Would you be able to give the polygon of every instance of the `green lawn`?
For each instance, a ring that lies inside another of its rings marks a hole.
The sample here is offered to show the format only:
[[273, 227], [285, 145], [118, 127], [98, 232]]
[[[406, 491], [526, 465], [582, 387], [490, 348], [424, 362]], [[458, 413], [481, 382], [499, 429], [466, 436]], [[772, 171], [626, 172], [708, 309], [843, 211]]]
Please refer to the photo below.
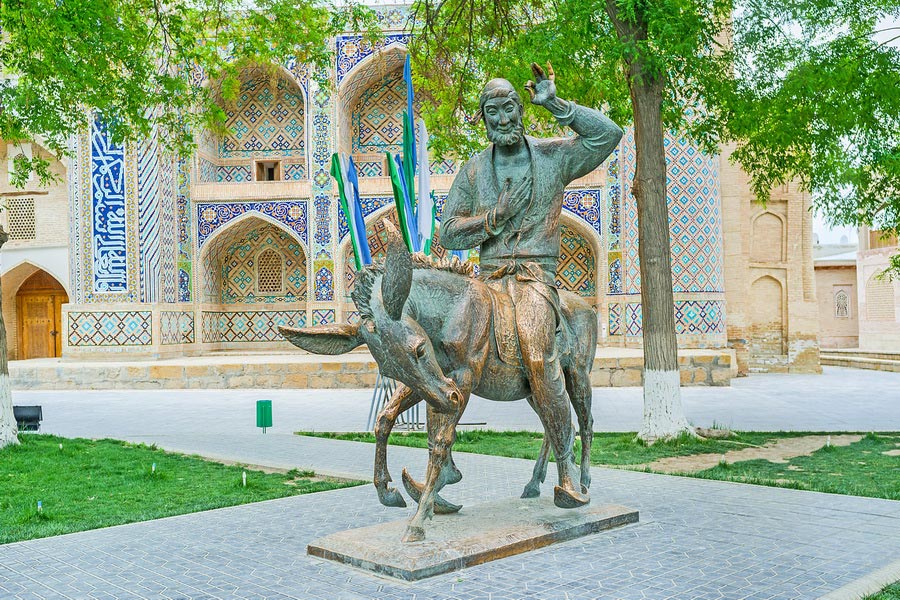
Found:
[[900, 582], [893, 584], [886, 587], [879, 592], [871, 596], [867, 596], [864, 600], [900, 600]]
[[[69, 439], [46, 435], [22, 434], [21, 445], [0, 450], [0, 544], [122, 524], [288, 496], [335, 489], [363, 483], [312, 479], [313, 473], [293, 471], [286, 474], [271, 474], [210, 462], [200, 458], [170, 453], [151, 447], [110, 440]], [[242, 471], [247, 471], [247, 486], [242, 485]], [[36, 505], [39, 501], [43, 504], [40, 513]]]
[[[900, 433], [867, 434], [861, 441], [845, 447], [826, 447], [808, 456], [796, 457], [781, 465], [764, 460], [743, 461], [685, 474], [697, 477], [854, 495], [900, 500], [900, 457], [883, 455], [884, 451], [900, 449]], [[635, 439], [634, 433], [595, 433], [591, 456], [592, 464], [635, 469], [660, 458], [698, 454], [722, 454], [728, 451], [757, 446], [779, 439], [809, 435], [809, 432], [737, 432], [729, 439], [701, 439], [685, 437], [648, 446]], [[501, 432], [473, 430], [459, 433], [453, 450], [459, 451], [531, 459], [537, 458], [543, 434], [534, 432]], [[400, 433], [391, 435], [390, 444], [426, 448], [427, 441], [425, 433]], [[333, 433], [301, 432], [301, 434], [350, 441], [375, 442], [371, 433]]]

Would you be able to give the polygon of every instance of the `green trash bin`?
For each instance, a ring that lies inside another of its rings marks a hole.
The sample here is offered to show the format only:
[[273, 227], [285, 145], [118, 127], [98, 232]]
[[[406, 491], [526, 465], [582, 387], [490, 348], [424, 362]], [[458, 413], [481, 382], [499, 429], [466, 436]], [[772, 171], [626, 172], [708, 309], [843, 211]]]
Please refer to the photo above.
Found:
[[273, 420], [272, 415], [272, 400], [257, 400], [257, 409], [256, 413], [257, 419], [257, 427], [262, 428], [264, 434], [267, 428], [272, 427]]

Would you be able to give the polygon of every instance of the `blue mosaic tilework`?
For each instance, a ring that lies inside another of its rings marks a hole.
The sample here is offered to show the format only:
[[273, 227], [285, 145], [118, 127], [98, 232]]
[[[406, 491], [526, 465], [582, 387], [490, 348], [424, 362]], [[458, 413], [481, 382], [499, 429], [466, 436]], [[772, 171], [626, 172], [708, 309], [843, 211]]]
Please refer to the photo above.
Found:
[[202, 339], [204, 343], [227, 342], [266, 342], [285, 341], [277, 329], [281, 326], [296, 327], [304, 327], [306, 322], [306, 311], [245, 311], [231, 312], [203, 311], [201, 318]]
[[622, 318], [622, 305], [619, 303], [612, 303], [608, 305], [608, 334], [612, 336], [615, 335], [623, 335]]
[[307, 243], [307, 201], [282, 201], [278, 202], [213, 203], [198, 203], [198, 248], [202, 247], [206, 239], [218, 229], [235, 218], [252, 211], [268, 216], [282, 223], [295, 232], [303, 242]]
[[125, 182], [124, 162], [126, 153], [123, 146], [111, 142], [102, 123], [96, 119], [91, 132], [91, 168], [92, 220], [93, 292], [126, 292], [128, 283], [127, 262]]
[[602, 190], [590, 189], [573, 190], [564, 192], [563, 205], [563, 209], [573, 214], [591, 226], [592, 229], [597, 232], [598, 236], [602, 235], [601, 213], [603, 196]]
[[138, 144], [138, 166], [137, 175], [139, 255], [141, 302], [157, 302], [161, 295], [162, 274], [161, 257], [161, 234], [163, 205], [160, 186], [161, 180], [158, 132], [155, 127], [149, 137]]
[[225, 165], [225, 166], [215, 166], [215, 181], [219, 183], [236, 183], [252, 181], [252, 174], [250, 165]]
[[69, 329], [68, 334], [68, 345], [74, 347], [109, 346], [143, 346], [152, 344], [151, 322], [152, 316], [151, 311], [111, 311], [107, 312], [68, 312]]
[[406, 45], [410, 38], [410, 34], [390, 34], [384, 36], [375, 47], [367, 42], [360, 35], [339, 36], [336, 41], [337, 58], [336, 67], [338, 85], [351, 70], [376, 50], [395, 43]]
[[332, 309], [315, 309], [313, 312], [313, 325], [315, 326], [335, 323], [335, 311]]

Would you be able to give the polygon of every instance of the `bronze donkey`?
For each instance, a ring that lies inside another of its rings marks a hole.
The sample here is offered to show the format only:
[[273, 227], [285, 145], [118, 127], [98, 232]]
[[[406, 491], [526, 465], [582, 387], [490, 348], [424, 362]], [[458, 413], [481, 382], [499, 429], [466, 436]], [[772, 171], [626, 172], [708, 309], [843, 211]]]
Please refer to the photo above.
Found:
[[[501, 294], [471, 276], [471, 267], [456, 260], [437, 262], [421, 254], [411, 255], [396, 230], [390, 231], [386, 262], [361, 269], [351, 295], [362, 317], [358, 324], [339, 324], [297, 329], [282, 327], [279, 331], [296, 346], [317, 354], [342, 354], [366, 343], [382, 374], [403, 383], [380, 415], [376, 428], [377, 442], [374, 481], [381, 503], [391, 506], [405, 506], [402, 496], [386, 484], [391, 481], [386, 462], [387, 437], [396, 415], [422, 400], [426, 400], [430, 455], [424, 484], [413, 481], [404, 470], [404, 484], [419, 506], [408, 526], [403, 541], [419, 541], [425, 538], [424, 522], [436, 512], [453, 512], [461, 507], [443, 501], [436, 493], [446, 484], [458, 482], [461, 477], [452, 462], [450, 454], [456, 428], [472, 393], [497, 402], [530, 398], [528, 381], [522, 366], [503, 361], [501, 344], [508, 346], [509, 339], [498, 342], [503, 330], [493, 307], [504, 301]], [[582, 444], [580, 488], [561, 476], [553, 498], [558, 507], [571, 508], [588, 503], [592, 430], [590, 373], [596, 349], [597, 337], [596, 314], [591, 306], [575, 294], [560, 292], [562, 320], [558, 345], [567, 391], [577, 416]], [[523, 497], [537, 496], [546, 471], [549, 448], [546, 440]]]

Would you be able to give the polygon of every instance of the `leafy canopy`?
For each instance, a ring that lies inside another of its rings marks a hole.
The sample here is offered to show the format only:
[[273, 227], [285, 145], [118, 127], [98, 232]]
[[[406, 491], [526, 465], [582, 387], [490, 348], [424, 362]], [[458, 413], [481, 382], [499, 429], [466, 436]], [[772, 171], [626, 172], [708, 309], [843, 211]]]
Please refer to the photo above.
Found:
[[[149, 133], [154, 124], [162, 128], [164, 141], [171, 150], [186, 151], [191, 147], [195, 125], [221, 130], [225, 119], [220, 104], [237, 96], [242, 69], [261, 65], [270, 72], [293, 57], [299, 65], [323, 66], [330, 57], [327, 40], [340, 31], [366, 29], [369, 36], [377, 36], [373, 12], [357, 4], [345, 4], [338, 9], [314, 0], [197, 0], [163, 3], [156, 0], [6, 0], [0, 3], [0, 63], [4, 77], [0, 83], [0, 138], [9, 141], [36, 140], [57, 156], [65, 155], [67, 138], [88, 126], [91, 108], [102, 114], [114, 141], [133, 140]], [[20, 155], [16, 160], [15, 171], [20, 187], [33, 169], [45, 185], [54, 179], [46, 159], [36, 155], [31, 161]]]
[[[662, 116], [666, 128], [681, 131], [707, 151], [717, 151], [721, 144], [735, 143], [733, 158], [750, 174], [754, 193], [764, 202], [774, 186], [797, 181], [812, 194], [820, 209], [835, 223], [864, 224], [895, 231], [900, 227], [900, 48], [900, 26], [878, 26], [900, 16], [900, 3], [893, 0], [637, 0], [418, 0], [415, 5], [418, 33], [412, 49], [420, 83], [437, 104], [429, 119], [438, 152], [468, 153], [485, 143], [463, 119], [474, 113], [481, 86], [488, 77], [505, 77], [520, 89], [529, 75], [528, 63], [553, 61], [560, 96], [593, 106], [604, 106], [612, 119], [625, 125], [632, 120], [628, 64], [639, 58], [649, 75], [664, 80]], [[615, 16], [632, 35], [618, 35], [610, 14]], [[530, 110], [530, 118], [542, 118], [544, 111]]]

